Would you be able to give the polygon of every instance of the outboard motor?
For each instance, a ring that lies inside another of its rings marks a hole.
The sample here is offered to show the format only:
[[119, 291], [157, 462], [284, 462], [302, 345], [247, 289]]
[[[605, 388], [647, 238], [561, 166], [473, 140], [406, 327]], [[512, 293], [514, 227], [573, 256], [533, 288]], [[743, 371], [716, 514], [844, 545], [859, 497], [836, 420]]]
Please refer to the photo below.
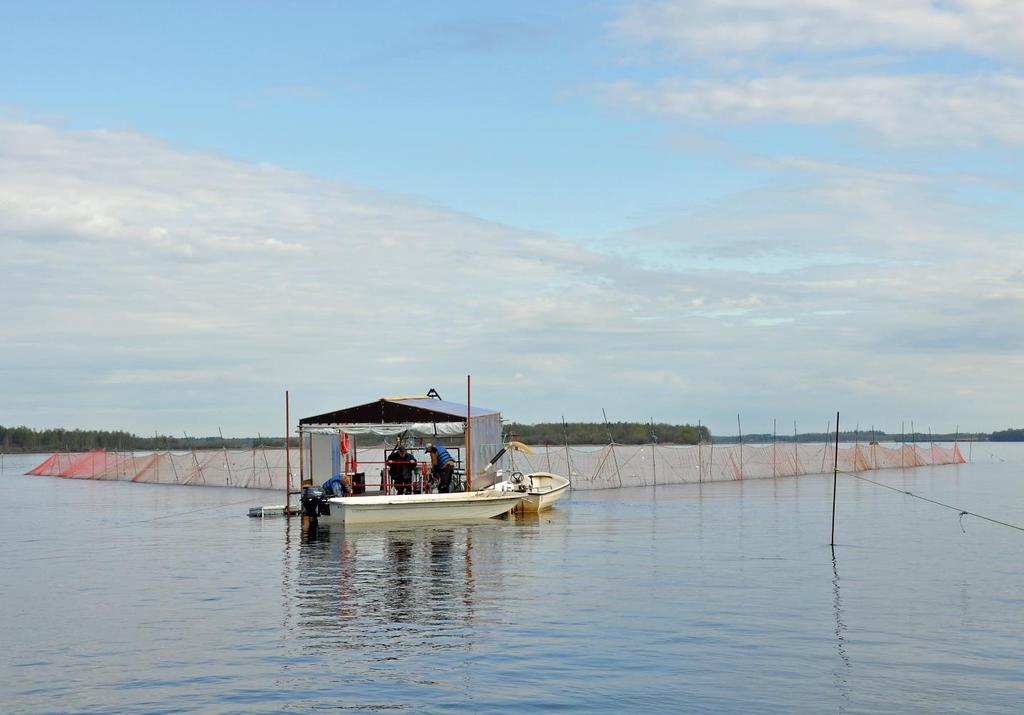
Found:
[[325, 494], [321, 488], [312, 486], [307, 486], [302, 489], [300, 501], [303, 515], [316, 519], [318, 516], [330, 514], [330, 507], [328, 502], [329, 496]]

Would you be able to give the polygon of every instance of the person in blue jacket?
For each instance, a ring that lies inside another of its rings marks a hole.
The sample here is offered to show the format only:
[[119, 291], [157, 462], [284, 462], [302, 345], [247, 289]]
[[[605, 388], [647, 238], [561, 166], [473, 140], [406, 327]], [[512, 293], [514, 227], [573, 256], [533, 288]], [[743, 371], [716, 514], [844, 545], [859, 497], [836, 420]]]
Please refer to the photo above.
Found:
[[455, 462], [448, 451], [442, 446], [438, 446], [428, 443], [424, 449], [430, 456], [433, 467], [433, 473], [438, 482], [438, 493], [448, 493], [450, 490], [451, 480], [455, 466]]
[[348, 475], [334, 475], [332, 478], [323, 483], [322, 490], [327, 494], [333, 496], [351, 496], [352, 492], [351, 479]]

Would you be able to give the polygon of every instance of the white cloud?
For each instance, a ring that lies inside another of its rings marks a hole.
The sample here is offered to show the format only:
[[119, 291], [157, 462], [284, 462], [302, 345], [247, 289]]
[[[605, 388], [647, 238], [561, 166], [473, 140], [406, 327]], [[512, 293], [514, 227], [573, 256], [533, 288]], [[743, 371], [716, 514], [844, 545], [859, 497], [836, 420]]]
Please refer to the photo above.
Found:
[[[273, 384], [321, 380], [326, 383], [413, 356], [427, 356], [427, 373], [450, 361], [451, 344], [470, 344], [478, 328], [509, 322], [494, 310], [505, 304], [524, 310], [569, 300], [568, 281], [580, 282], [579, 251], [554, 238], [532, 235], [406, 199], [268, 166], [255, 166], [215, 156], [182, 152], [142, 135], [105, 131], [66, 131], [42, 125], [0, 121], [0, 237], [6, 270], [0, 293], [6, 308], [0, 327], [12, 339], [6, 361], [32, 366], [31, 353], [42, 349], [84, 381], [108, 384], [146, 384], [172, 391], [207, 362], [217, 363], [217, 374], [257, 375]], [[6, 395], [30, 386], [15, 370], [4, 370]]]
[[[929, 177], [851, 169], [808, 162], [782, 161], [780, 167], [804, 166], [807, 182], [742, 193], [712, 207], [625, 235], [618, 241], [623, 258], [641, 256], [667, 270], [647, 276], [648, 291], [669, 293], [682, 284], [691, 289], [690, 299], [665, 303], [662, 325], [678, 331], [678, 362], [698, 369], [705, 378], [694, 383], [686, 396], [695, 405], [712, 402], [717, 391], [743, 396], [744, 414], [763, 424], [784, 413], [784, 405], [815, 404], [825, 413], [828, 403], [871, 420], [914, 413], [925, 400], [968, 422], [1007, 409], [1002, 396], [1019, 393], [1018, 386], [1004, 385], [1000, 398], [981, 407], [962, 397], [991, 389], [1020, 365], [1024, 341], [1009, 327], [1024, 319], [1024, 287], [1015, 278], [1024, 262], [1022, 231], [985, 228], [986, 213], [1000, 207], [971, 207], [949, 197], [957, 185], [978, 181], [977, 177]], [[782, 259], [774, 271], [683, 269], [674, 275], [668, 268], [695, 256], [743, 256], [752, 262]], [[836, 252], [847, 257], [841, 264], [828, 260]], [[636, 361], [645, 361], [644, 351], [637, 350]], [[673, 320], [673, 309], [686, 317]], [[786, 257], [796, 257], [786, 269]]]
[[[869, 270], [894, 265], [909, 267], [942, 264], [976, 258], [991, 262], [998, 254], [1015, 255], [1020, 247], [1019, 235], [1015, 230], [976, 229], [999, 206], [974, 206], [955, 199], [960, 187], [990, 188], [983, 177], [966, 174], [929, 175], [895, 171], [869, 170], [801, 159], [757, 160], [756, 167], [768, 175], [766, 187], [737, 194], [723, 202], [629, 234], [637, 243], [619, 244], [636, 256], [655, 265], [727, 269], [734, 274], [757, 273], [770, 282], [782, 273], [805, 271], [807, 275]], [[1007, 203], [1018, 201], [1023, 189], [1000, 184], [1001, 190], [1010, 191]]]
[[610, 27], [620, 46], [649, 57], [653, 53], [681, 61], [659, 70], [663, 80], [627, 80], [599, 83], [599, 94], [610, 105], [685, 119], [690, 122], [734, 125], [766, 122], [810, 126], [837, 126], [867, 130], [877, 138], [900, 145], [979, 145], [988, 141], [1024, 145], [1024, 131], [1019, 120], [1024, 110], [1024, 4], [1015, 0], [903, 0], [895, 3], [885, 0], [654, 0], [624, 3]]
[[810, 125], [842, 124], [867, 128], [888, 140], [906, 145], [944, 143], [974, 144], [989, 139], [1014, 144], [1024, 144], [1024, 84], [1024, 77], [1007, 75], [966, 78], [935, 75], [896, 76], [874, 75], [810, 79], [794, 76], [780, 76], [720, 81], [704, 80], [665, 82], [654, 88], [631, 82], [614, 83], [603, 88], [604, 101], [615, 107], [636, 109], [703, 122], [723, 122], [735, 124], [774, 122]]
[[[313, 413], [364, 399], [435, 386], [445, 393], [461, 391], [467, 373], [474, 374], [474, 394], [512, 419], [598, 419], [603, 406], [614, 419], [703, 420], [726, 428], [736, 411], [760, 404], [780, 417], [827, 414], [839, 399], [862, 406], [868, 416], [905, 413], [914, 405], [969, 422], [968, 409], [944, 403], [949, 380], [973, 395], [987, 390], [1021, 347], [1010, 327], [1024, 321], [1024, 249], [1017, 233], [986, 228], [972, 208], [952, 201], [928, 176], [851, 170], [793, 158], [760, 168], [803, 175], [807, 182], [729, 197], [713, 208], [621, 237], [622, 253], [610, 255], [549, 236], [527, 233], [428, 204], [281, 169], [175, 149], [145, 136], [114, 132], [86, 132], [0, 121], [0, 247], [4, 260], [0, 422], [216, 434], [278, 433], [280, 391], [291, 388], [294, 414]], [[885, 404], [852, 378], [874, 385], [897, 374], [916, 387]], [[1006, 386], [984, 410], [1004, 423], [1024, 395]], [[736, 269], [721, 257], [754, 255], [781, 261], [771, 272]], [[710, 267], [694, 268], [682, 258], [708, 256]], [[986, 364], [988, 373], [972, 374], [973, 364]], [[787, 268], [786, 255], [802, 258]], [[833, 384], [836, 373], [852, 379]]]
[[625, 3], [621, 13], [612, 24], [613, 31], [622, 41], [643, 45], [660, 45], [675, 53], [700, 56], [776, 54], [786, 52], [835, 54], [836, 52], [883, 47], [899, 50], [929, 51], [955, 49], [987, 56], [1021, 57], [1024, 52], [1024, 4], [1016, 0], [950, 0], [944, 3], [933, 0], [864, 0], [654, 0]]

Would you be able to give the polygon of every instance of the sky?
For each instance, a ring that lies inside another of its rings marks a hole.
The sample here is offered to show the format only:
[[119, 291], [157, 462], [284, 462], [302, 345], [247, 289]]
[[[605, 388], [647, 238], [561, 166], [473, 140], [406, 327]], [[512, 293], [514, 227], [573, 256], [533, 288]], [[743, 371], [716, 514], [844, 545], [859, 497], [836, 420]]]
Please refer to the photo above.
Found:
[[0, 424], [224, 436], [282, 435], [286, 389], [293, 418], [434, 388], [447, 400], [464, 401], [471, 374], [473, 403], [498, 409], [512, 421], [649, 421], [708, 425], [716, 435], [754, 432], [822, 431], [840, 411], [843, 427], [900, 431], [998, 430], [1024, 423], [1024, 4], [1015, 0], [600, 0], [545, 2], [34, 2], [0, 5]]

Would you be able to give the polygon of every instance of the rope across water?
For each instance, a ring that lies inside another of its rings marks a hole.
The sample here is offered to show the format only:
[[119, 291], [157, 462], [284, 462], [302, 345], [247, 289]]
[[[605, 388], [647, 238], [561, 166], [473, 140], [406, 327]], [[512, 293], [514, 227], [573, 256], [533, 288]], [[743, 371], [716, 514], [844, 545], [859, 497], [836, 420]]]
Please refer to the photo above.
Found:
[[841, 474], [845, 474], [866, 482], [924, 501], [959, 512], [960, 517], [967, 515], [1020, 531], [1024, 531], [1024, 527], [1019, 526], [995, 519], [948, 504], [916, 494], [907, 490], [897, 488], [868, 478], [853, 472], [844, 471], [840, 471]]

